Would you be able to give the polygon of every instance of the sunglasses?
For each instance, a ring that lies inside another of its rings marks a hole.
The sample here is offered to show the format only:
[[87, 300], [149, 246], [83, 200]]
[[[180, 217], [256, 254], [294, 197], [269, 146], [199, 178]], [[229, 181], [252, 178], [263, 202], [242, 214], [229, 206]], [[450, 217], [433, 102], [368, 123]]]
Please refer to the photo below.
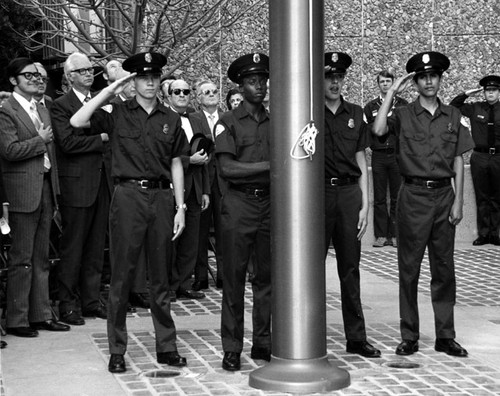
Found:
[[26, 80], [30, 81], [34, 78], [37, 79], [41, 77], [41, 73], [37, 72], [23, 72], [25, 73], [21, 73], [17, 74], [20, 75], [24, 76]]
[[71, 71], [73, 74], [73, 72], [78, 73], [81, 75], [85, 75], [87, 73], [93, 75], [94, 73], [94, 68], [92, 67], [90, 68], [84, 68], [76, 69]]
[[173, 93], [175, 95], [180, 95], [181, 91], [186, 96], [190, 94], [191, 90], [189, 89], [174, 89], [170, 92]]
[[205, 95], [209, 95], [211, 94], [215, 95], [219, 93], [218, 89], [208, 90], [208, 89], [201, 92]]

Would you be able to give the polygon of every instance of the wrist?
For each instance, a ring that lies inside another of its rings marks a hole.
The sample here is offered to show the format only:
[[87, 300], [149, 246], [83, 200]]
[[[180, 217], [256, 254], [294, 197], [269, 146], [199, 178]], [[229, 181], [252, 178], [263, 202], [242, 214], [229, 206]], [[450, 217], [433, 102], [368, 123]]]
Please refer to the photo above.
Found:
[[175, 207], [176, 211], [177, 211], [181, 210], [185, 212], [187, 209], [187, 205], [184, 203], [180, 205], [176, 205]]

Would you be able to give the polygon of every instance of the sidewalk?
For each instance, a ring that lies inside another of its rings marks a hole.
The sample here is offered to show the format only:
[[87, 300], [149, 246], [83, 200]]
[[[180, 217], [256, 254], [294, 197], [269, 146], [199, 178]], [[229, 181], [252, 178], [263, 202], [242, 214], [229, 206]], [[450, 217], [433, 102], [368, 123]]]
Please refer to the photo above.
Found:
[[[327, 262], [327, 345], [329, 360], [348, 370], [351, 377], [350, 387], [329, 394], [341, 395], [500, 395], [500, 248], [490, 245], [480, 248], [468, 246], [458, 246], [456, 253], [457, 287], [457, 302], [455, 312], [457, 339], [469, 352], [469, 358], [456, 358], [434, 351], [434, 320], [430, 301], [428, 264], [423, 265], [419, 288], [419, 299], [421, 322], [420, 351], [411, 357], [400, 357], [393, 353], [400, 340], [399, 327], [396, 248], [388, 247], [377, 249], [365, 249], [362, 254], [361, 291], [369, 341], [382, 351], [382, 359], [368, 359], [345, 352], [345, 342], [340, 307], [340, 296], [334, 254], [330, 252]], [[69, 396], [73, 395], [106, 396], [133, 395], [138, 396], [161, 395], [280, 395], [276, 392], [265, 392], [248, 387], [248, 374], [264, 362], [250, 360], [251, 292], [247, 286], [245, 323], [248, 331], [242, 356], [242, 370], [233, 374], [221, 369], [220, 315], [221, 291], [214, 288], [208, 290], [206, 299], [199, 301], [180, 300], [172, 304], [178, 335], [179, 352], [188, 359], [188, 366], [181, 370], [156, 363], [154, 348], [154, 335], [150, 313], [146, 310], [139, 310], [128, 317], [129, 345], [126, 360], [128, 371], [117, 376], [107, 372], [108, 354], [105, 321], [100, 319], [90, 319], [85, 326], [73, 326], [71, 331], [63, 334], [43, 332], [36, 339], [24, 339], [7, 336], [8, 347], [0, 351], [1, 396]], [[410, 362], [419, 366], [410, 370], [393, 366], [408, 366]]]

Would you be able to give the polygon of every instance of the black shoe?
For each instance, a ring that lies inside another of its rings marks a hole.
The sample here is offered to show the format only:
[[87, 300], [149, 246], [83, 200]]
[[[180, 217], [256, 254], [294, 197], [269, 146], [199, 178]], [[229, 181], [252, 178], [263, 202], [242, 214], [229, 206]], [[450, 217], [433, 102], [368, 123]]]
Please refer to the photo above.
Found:
[[224, 356], [222, 363], [222, 367], [224, 370], [231, 371], [236, 371], [240, 370], [241, 366], [240, 359], [240, 353], [236, 352], [226, 352], [225, 351]]
[[162, 364], [166, 364], [171, 366], [182, 367], [186, 366], [187, 364], [186, 358], [179, 355], [177, 351], [174, 351], [170, 352], [158, 352], [157, 355], [157, 359], [158, 363]]
[[122, 373], [126, 371], [126, 368], [124, 359], [123, 355], [119, 354], [111, 354], [108, 366], [108, 371], [112, 373]]
[[489, 239], [491, 244], [495, 245], [496, 246], [500, 246], [500, 237], [497, 235], [491, 235]]
[[223, 280], [221, 279], [217, 279], [216, 282], [216, 288], [218, 289], [222, 289], [223, 287]]
[[136, 293], [130, 292], [129, 297], [129, 303], [133, 306], [148, 309], [150, 308], [150, 305], [149, 294], [145, 293]]
[[251, 354], [250, 357], [254, 360], [264, 360], [269, 362], [271, 359], [271, 352], [270, 348], [266, 347], [262, 347], [252, 346], [251, 350]]
[[464, 348], [453, 339], [437, 338], [435, 344], [435, 350], [439, 352], [444, 352], [449, 355], [459, 357], [467, 357], [468, 353], [465, 348]]
[[96, 307], [97, 308], [82, 311], [82, 316], [85, 317], [97, 317], [103, 319], [107, 319], [107, 311], [105, 306], [101, 305], [100, 305]]
[[183, 298], [188, 299], [201, 299], [205, 298], [205, 294], [203, 292], [191, 290], [178, 290], [175, 296], [179, 299]]
[[398, 355], [402, 355], [406, 356], [407, 355], [411, 355], [419, 350], [418, 340], [412, 341], [414, 340], [403, 340], [397, 347], [395, 353]]
[[169, 297], [171, 302], [175, 302], [177, 297], [177, 293], [173, 290], [171, 290], [167, 293], [169, 293]]
[[377, 358], [381, 356], [381, 352], [366, 341], [352, 341], [348, 340], [346, 346], [346, 351], [349, 353], [354, 353], [369, 358]]
[[4, 349], [8, 345], [5, 341], [1, 340], [0, 343], [0, 349]]
[[36, 337], [38, 336], [38, 332], [37, 330], [30, 327], [12, 327], [10, 328], [6, 328], [7, 335], [8, 334], [13, 335], [18, 337], [22, 337], [29, 338]]
[[489, 243], [489, 238], [486, 236], [482, 236], [480, 235], [477, 239], [473, 241], [473, 246], [481, 246]]
[[84, 325], [85, 321], [77, 312], [73, 311], [69, 311], [69, 312], [62, 313], [60, 316], [60, 321], [72, 325]]
[[64, 331], [68, 331], [72, 328], [70, 326], [60, 323], [54, 320], [46, 320], [48, 321], [30, 323], [30, 327], [36, 330], [44, 330], [58, 332]]
[[198, 291], [209, 288], [207, 279], [204, 281], [197, 281], [193, 282], [192, 286], [192, 290], [194, 291]]

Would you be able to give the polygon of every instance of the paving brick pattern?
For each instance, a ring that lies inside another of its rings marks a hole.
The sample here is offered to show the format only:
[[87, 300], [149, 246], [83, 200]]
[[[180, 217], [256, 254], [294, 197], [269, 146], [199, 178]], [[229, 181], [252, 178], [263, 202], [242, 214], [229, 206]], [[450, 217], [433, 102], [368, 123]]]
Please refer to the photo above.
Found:
[[[445, 395], [500, 395], [500, 372], [472, 358], [456, 358], [434, 351], [433, 344], [434, 340], [424, 336], [420, 339], [420, 352], [410, 357], [397, 357], [393, 352], [399, 341], [399, 332], [398, 323], [389, 324], [375, 324], [368, 328], [369, 339], [377, 340], [375, 345], [383, 351], [382, 359], [368, 359], [357, 355], [346, 353], [343, 329], [341, 325], [328, 325], [327, 330], [327, 348], [330, 361], [335, 363], [341, 368], [348, 370], [351, 377], [351, 384], [348, 388], [330, 393], [337, 395], [422, 395], [426, 396]], [[188, 367], [180, 369], [158, 364], [156, 360], [154, 335], [150, 332], [138, 332], [129, 334], [129, 346], [126, 360], [128, 372], [115, 376], [127, 395], [141, 396], [154, 395], [281, 395], [277, 392], [265, 392], [248, 387], [248, 374], [264, 362], [251, 360], [248, 355], [251, 345], [251, 334], [246, 334], [242, 359], [242, 371], [234, 373], [225, 372], [221, 367], [222, 351], [219, 330], [180, 330], [178, 334], [178, 348], [180, 353], [188, 359]], [[92, 339], [104, 359], [108, 362], [109, 356], [106, 334], [93, 334]], [[407, 366], [411, 363], [418, 365], [415, 369], [395, 368], [394, 365]], [[175, 377], [163, 378], [158, 376], [172, 373], [181, 373]], [[158, 373], [155, 377], [147, 376], [154, 372]]]

